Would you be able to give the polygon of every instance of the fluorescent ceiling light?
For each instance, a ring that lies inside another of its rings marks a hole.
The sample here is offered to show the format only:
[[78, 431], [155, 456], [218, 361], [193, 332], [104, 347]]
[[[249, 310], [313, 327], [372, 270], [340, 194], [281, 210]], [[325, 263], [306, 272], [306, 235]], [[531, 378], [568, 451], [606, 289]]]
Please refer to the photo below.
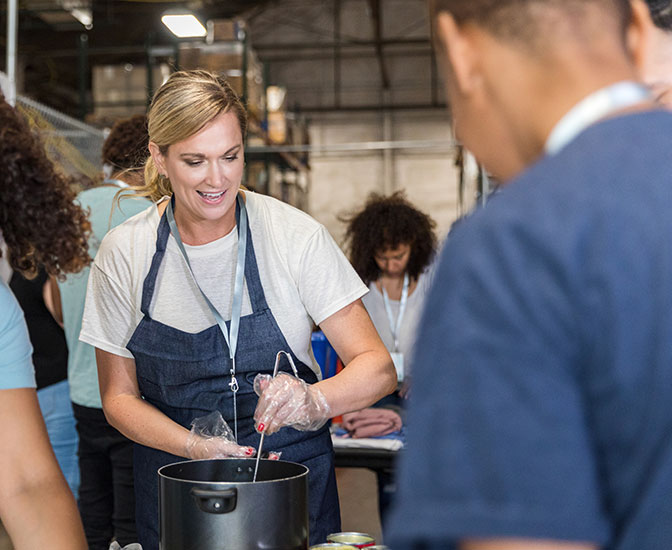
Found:
[[163, 24], [175, 35], [180, 38], [195, 37], [204, 37], [207, 33], [206, 29], [194, 15], [190, 13], [171, 14], [164, 14], [161, 19]]
[[75, 8], [70, 10], [71, 15], [75, 18], [87, 29], [91, 29], [93, 22], [91, 10], [86, 8], [80, 9]]

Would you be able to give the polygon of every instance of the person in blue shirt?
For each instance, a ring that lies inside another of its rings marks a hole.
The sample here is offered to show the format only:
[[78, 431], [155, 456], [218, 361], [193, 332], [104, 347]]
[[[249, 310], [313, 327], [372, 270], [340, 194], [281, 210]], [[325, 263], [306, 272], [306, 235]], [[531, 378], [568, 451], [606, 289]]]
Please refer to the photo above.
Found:
[[386, 542], [396, 549], [521, 550], [668, 550], [672, 543], [672, 197], [672, 115], [655, 104], [649, 90], [637, 82], [637, 63], [646, 53], [651, 20], [645, 3], [636, 0], [435, 0], [432, 15], [456, 136], [503, 185], [486, 206], [458, 224], [447, 239], [423, 316], [414, 359], [414, 387], [409, 406], [407, 450], [401, 460], [397, 501], [388, 525]]
[[[15, 549], [85, 550], [86, 544], [74, 497], [61, 472], [50, 444], [36, 395], [34, 370], [31, 360], [32, 350], [22, 312], [5, 283], [0, 281], [0, 439], [0, 516]], [[80, 270], [90, 262], [86, 245], [89, 226], [84, 213], [73, 203], [74, 195], [69, 181], [57, 172], [47, 157], [42, 144], [19, 113], [8, 104], [0, 93], [0, 232], [7, 246], [9, 263], [14, 270], [33, 276], [40, 265], [51, 275]]]

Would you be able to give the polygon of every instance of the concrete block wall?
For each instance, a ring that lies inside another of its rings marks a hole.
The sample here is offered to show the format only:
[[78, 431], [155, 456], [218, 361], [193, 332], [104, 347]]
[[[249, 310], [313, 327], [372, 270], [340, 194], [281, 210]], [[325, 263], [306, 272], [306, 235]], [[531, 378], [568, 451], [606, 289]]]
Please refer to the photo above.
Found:
[[[361, 150], [335, 153], [331, 152], [311, 155], [311, 185], [308, 197], [308, 212], [327, 227], [337, 241], [341, 244], [345, 226], [337, 217], [361, 207], [371, 191], [385, 194], [404, 189], [409, 200], [422, 210], [430, 214], [437, 223], [438, 237], [443, 238], [460, 212], [458, 201], [458, 172], [455, 166], [455, 150], [449, 147], [425, 150], [405, 149], [386, 152]], [[452, 141], [447, 113], [441, 111], [396, 112], [386, 115], [382, 113], [334, 113], [312, 117], [310, 125], [311, 143], [315, 145], [372, 142], [388, 139], [394, 141]], [[384, 119], [388, 115], [387, 132]]]

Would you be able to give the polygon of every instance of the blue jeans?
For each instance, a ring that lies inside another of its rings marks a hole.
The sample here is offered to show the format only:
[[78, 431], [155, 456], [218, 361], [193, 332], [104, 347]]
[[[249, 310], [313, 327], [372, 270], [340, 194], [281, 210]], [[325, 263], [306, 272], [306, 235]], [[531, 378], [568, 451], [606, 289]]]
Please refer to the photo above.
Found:
[[77, 454], [78, 442], [78, 437], [75, 425], [75, 421], [70, 399], [68, 381], [64, 381], [48, 386], [37, 391], [38, 400], [51, 444], [62, 472], [74, 495], [77, 499], [79, 486], [79, 470]]

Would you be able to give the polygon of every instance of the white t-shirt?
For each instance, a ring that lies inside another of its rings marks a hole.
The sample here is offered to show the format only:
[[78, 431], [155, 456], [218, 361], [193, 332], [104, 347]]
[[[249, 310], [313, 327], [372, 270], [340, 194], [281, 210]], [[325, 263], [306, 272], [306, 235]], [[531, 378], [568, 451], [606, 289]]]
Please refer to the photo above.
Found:
[[[313, 356], [310, 341], [313, 322], [318, 325], [328, 317], [366, 294], [367, 289], [327, 230], [308, 215], [276, 199], [246, 191], [245, 195], [250, 229], [261, 280], [268, 306], [294, 354], [320, 376], [320, 370]], [[90, 272], [80, 340], [116, 355], [133, 358], [126, 346], [143, 315], [140, 310], [143, 284], [153, 258], [160, 218], [155, 204], [110, 231], [103, 240]], [[155, 291], [149, 312], [153, 319], [186, 332], [197, 333], [217, 323], [195, 284], [175, 241], [171, 234], [157, 277]], [[230, 320], [238, 235], [235, 227], [228, 235], [205, 245], [185, 247], [197, 282], [225, 320]], [[252, 312], [246, 283], [242, 312], [243, 317]]]
[[[415, 344], [418, 327], [426, 296], [433, 278], [433, 271], [432, 266], [418, 276], [418, 282], [412, 294], [408, 296], [406, 308], [401, 322], [399, 338], [399, 351], [404, 357], [404, 364], [405, 376], [411, 376], [412, 365], [411, 364], [413, 348]], [[390, 352], [394, 352], [394, 339], [385, 307], [383, 295], [374, 282], [370, 282], [369, 287], [370, 291], [362, 300], [382, 341]], [[390, 300], [390, 307], [393, 319], [397, 319], [400, 307], [400, 300]]]

